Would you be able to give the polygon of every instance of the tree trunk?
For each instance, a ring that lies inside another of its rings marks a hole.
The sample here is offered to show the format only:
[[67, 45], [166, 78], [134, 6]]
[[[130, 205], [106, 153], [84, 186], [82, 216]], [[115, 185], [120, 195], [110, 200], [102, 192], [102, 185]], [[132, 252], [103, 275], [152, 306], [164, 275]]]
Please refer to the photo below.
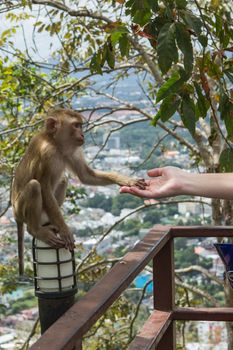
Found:
[[221, 226], [223, 221], [222, 204], [220, 199], [212, 199], [212, 216], [213, 224], [217, 226]]

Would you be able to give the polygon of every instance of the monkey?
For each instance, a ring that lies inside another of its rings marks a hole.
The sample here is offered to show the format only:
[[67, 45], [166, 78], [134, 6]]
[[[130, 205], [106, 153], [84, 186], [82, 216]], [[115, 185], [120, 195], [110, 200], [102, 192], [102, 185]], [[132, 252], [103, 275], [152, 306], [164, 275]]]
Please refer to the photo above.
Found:
[[17, 225], [18, 243], [19, 273], [21, 277], [24, 273], [24, 224], [26, 224], [28, 232], [35, 238], [43, 241], [52, 247], [58, 249], [63, 247], [72, 251], [74, 248], [74, 239], [64, 219], [59, 207], [61, 206], [65, 198], [67, 183], [65, 176], [65, 170], [73, 172], [83, 184], [101, 186], [116, 184], [120, 185], [145, 187], [145, 181], [142, 179], [134, 179], [116, 172], [107, 172], [92, 169], [85, 160], [83, 153], [82, 147], [84, 143], [84, 136], [83, 129], [84, 117], [78, 112], [71, 109], [60, 108], [49, 111], [46, 118], [44, 128], [40, 131], [32, 138], [24, 155], [16, 168], [12, 184], [11, 199], [14, 217]]

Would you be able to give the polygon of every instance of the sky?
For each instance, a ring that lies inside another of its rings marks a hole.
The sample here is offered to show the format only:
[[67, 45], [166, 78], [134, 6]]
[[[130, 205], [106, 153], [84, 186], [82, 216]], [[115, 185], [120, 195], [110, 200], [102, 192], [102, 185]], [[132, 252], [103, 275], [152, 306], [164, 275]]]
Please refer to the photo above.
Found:
[[[33, 57], [36, 56], [38, 57], [38, 53], [35, 54], [33, 49], [34, 47], [32, 36], [34, 23], [38, 20], [37, 18], [38, 10], [39, 6], [33, 6], [33, 18], [30, 18], [19, 23], [19, 27], [16, 34], [13, 39], [15, 46], [20, 49], [25, 49], [25, 45], [24, 38], [25, 35], [29, 50], [30, 53]], [[54, 48], [59, 46], [59, 40], [54, 36], [51, 38], [49, 34], [45, 32], [40, 33], [36, 33], [36, 44], [39, 50], [39, 54], [41, 58], [47, 60], [51, 52], [50, 44], [52, 43]], [[4, 14], [0, 14], [0, 33], [5, 30], [11, 27], [12, 23], [8, 20], [6, 20]], [[79, 0], [79, 8], [84, 7], [86, 4], [89, 9], [94, 7], [94, 3], [92, 0], [86, 1], [88, 0]], [[40, 17], [43, 21], [43, 23], [46, 18], [46, 14], [42, 9], [40, 12]], [[22, 22], [24, 25], [24, 35], [21, 28]], [[65, 3], [69, 6], [69, 0], [66, 0]], [[13, 12], [18, 13], [23, 11], [16, 10]], [[27, 13], [31, 13], [30, 9]], [[71, 6], [74, 8], [74, 5]]]
[[[25, 43], [25, 39], [27, 43], [30, 55], [34, 58], [36, 57], [41, 59], [46, 60], [50, 57], [51, 51], [50, 46], [52, 42], [54, 48], [59, 45], [58, 39], [54, 36], [51, 38], [49, 34], [46, 32], [39, 33], [35, 32], [36, 45], [38, 49], [38, 52], [35, 52], [35, 46], [33, 42], [32, 36], [34, 27], [34, 24], [37, 20], [37, 11], [33, 11], [33, 17], [22, 21], [22, 22], [17, 23], [18, 27], [16, 33], [12, 39], [14, 43], [15, 47], [19, 48], [19, 49], [24, 51], [26, 48]], [[6, 19], [2, 13], [0, 16], [0, 33], [9, 28], [12, 27], [12, 22]], [[44, 22], [45, 16], [41, 12], [41, 16]], [[15, 11], [16, 13], [20, 11]]]

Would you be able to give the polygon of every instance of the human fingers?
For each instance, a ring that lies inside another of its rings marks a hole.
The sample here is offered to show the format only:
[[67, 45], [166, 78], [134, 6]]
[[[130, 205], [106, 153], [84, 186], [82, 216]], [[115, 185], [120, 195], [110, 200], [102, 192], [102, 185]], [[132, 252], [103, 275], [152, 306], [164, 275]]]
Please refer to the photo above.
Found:
[[156, 168], [152, 169], [147, 172], [148, 176], [153, 177], [155, 177], [162, 176], [164, 168]]
[[121, 186], [119, 192], [122, 193], [131, 193], [131, 191], [132, 187], [126, 186]]
[[154, 197], [150, 191], [145, 189], [141, 189], [137, 187], [128, 187], [124, 186], [120, 188], [120, 193], [128, 193], [139, 197], [146, 198], [152, 198]]

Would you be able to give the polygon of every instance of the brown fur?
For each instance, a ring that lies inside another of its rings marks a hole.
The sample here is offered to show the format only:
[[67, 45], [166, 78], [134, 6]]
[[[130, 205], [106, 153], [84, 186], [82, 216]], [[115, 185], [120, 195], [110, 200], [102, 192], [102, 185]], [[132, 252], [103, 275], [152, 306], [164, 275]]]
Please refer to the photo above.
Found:
[[27, 223], [27, 228], [30, 234], [56, 248], [64, 247], [71, 250], [74, 248], [74, 240], [64, 220], [59, 208], [65, 197], [66, 182], [64, 179], [64, 170], [69, 169], [75, 173], [84, 184], [97, 185], [105, 185], [114, 184], [130, 186], [135, 185], [144, 188], [144, 180], [132, 179], [126, 176], [113, 172], [106, 172], [93, 170], [87, 164], [82, 153], [82, 145], [84, 141], [82, 130], [83, 116], [75, 111], [67, 109], [60, 109], [49, 112], [45, 127], [46, 128], [33, 137], [26, 151], [24, 156], [16, 169], [12, 189], [12, 200], [14, 215], [18, 226], [19, 258], [20, 274], [23, 274], [23, 223]]

